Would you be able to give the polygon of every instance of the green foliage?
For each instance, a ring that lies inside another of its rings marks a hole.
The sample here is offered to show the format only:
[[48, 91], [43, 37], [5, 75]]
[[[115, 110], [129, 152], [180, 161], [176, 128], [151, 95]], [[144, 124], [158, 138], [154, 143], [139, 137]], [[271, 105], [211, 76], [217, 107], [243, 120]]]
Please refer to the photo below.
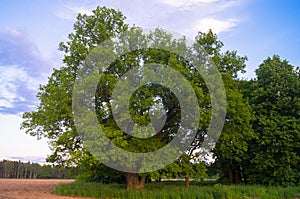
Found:
[[202, 45], [206, 51], [212, 58], [222, 74], [226, 90], [226, 121], [213, 153], [216, 160], [214, 167], [216, 167], [222, 178], [229, 179], [231, 183], [241, 183], [242, 179], [242, 175], [241, 166], [246, 157], [245, 154], [248, 149], [248, 141], [252, 139], [254, 136], [251, 125], [251, 121], [253, 118], [253, 114], [247, 100], [245, 100], [239, 89], [239, 80], [236, 79], [238, 72], [245, 72], [244, 69], [246, 65], [245, 62], [248, 58], [239, 56], [236, 51], [228, 51], [221, 53], [223, 43], [217, 39], [217, 35], [213, 34], [211, 30], [207, 33], [199, 33], [196, 38], [198, 43]]
[[242, 169], [244, 161], [248, 159], [246, 155], [249, 147], [249, 141], [255, 137], [254, 133], [252, 129], [251, 121], [253, 120], [253, 114], [251, 109], [247, 101], [243, 97], [241, 93], [238, 89], [238, 81], [227, 79], [225, 81], [227, 97], [227, 106], [226, 121], [219, 139], [213, 152], [216, 159], [215, 165], [218, 169], [222, 178], [228, 179], [231, 184], [235, 183], [239, 184], [243, 181], [242, 176], [243, 174]]
[[116, 184], [108, 185], [103, 185], [95, 183], [80, 183], [67, 184], [61, 184], [55, 188], [54, 193], [61, 195], [93, 197], [98, 198], [122, 198], [135, 199], [145, 198], [154, 199], [152, 198], [163, 199], [195, 199], [199, 198], [204, 199], [232, 199], [243, 198], [248, 199], [252, 198], [273, 199], [294, 198], [300, 195], [300, 187], [290, 187], [286, 188], [278, 187], [249, 186], [226, 186], [218, 184], [211, 186], [200, 186], [192, 184], [188, 190], [183, 187], [183, 182], [177, 183], [172, 182], [170, 183], [167, 182], [153, 183], [146, 184], [146, 191], [127, 191], [125, 186]]
[[89, 182], [99, 182], [104, 184], [115, 183], [125, 183], [126, 181], [125, 176], [123, 172], [117, 171], [106, 166], [101, 163], [95, 158], [88, 153], [83, 157], [83, 158], [79, 160], [78, 174], [77, 179], [78, 181]]
[[[79, 178], [91, 181], [103, 181], [115, 182], [122, 181], [124, 176], [120, 173], [108, 168], [96, 160], [83, 146], [82, 138], [75, 127], [72, 106], [72, 97], [74, 84], [80, 68], [89, 53], [93, 52], [92, 58], [113, 58], [116, 54], [120, 56], [104, 71], [97, 88], [96, 99], [96, 106], [97, 116], [108, 138], [117, 146], [128, 151], [141, 153], [160, 149], [171, 141], [179, 127], [182, 112], [177, 99], [170, 90], [156, 84], [148, 83], [136, 90], [130, 98], [129, 115], [121, 115], [126, 119], [130, 116], [134, 122], [142, 126], [149, 124], [151, 118], [150, 109], [156, 106], [156, 112], [163, 105], [164, 110], [167, 114], [166, 124], [156, 135], [146, 139], [137, 138], [126, 134], [116, 125], [110, 112], [112, 90], [121, 76], [134, 67], [142, 71], [143, 64], [152, 63], [171, 66], [179, 72], [188, 80], [196, 94], [200, 108], [199, 112], [200, 116], [197, 135], [188, 151], [174, 163], [163, 169], [149, 174], [153, 178], [158, 179], [162, 176], [173, 177], [183, 176], [187, 177], [202, 178], [206, 176], [206, 169], [202, 161], [206, 157], [199, 157], [201, 145], [209, 127], [212, 114], [211, 109], [212, 100], [209, 89], [202, 78], [196, 71], [191, 63], [187, 63], [184, 59], [190, 57], [192, 52], [202, 53], [202, 47], [214, 62], [222, 75], [227, 94], [226, 121], [218, 142], [213, 152], [216, 161], [213, 167], [222, 179], [231, 183], [246, 183], [276, 185], [282, 185], [286, 186], [300, 183], [300, 156], [299, 152], [300, 134], [300, 70], [293, 67], [286, 60], [282, 60], [277, 56], [265, 60], [256, 71], [257, 78], [249, 81], [237, 79], [238, 74], [245, 72], [247, 57], [238, 55], [236, 51], [222, 51], [223, 44], [211, 30], [207, 33], [199, 33], [196, 37], [196, 41], [192, 49], [187, 48], [185, 38], [176, 40], [169, 34], [159, 29], [145, 36], [140, 29], [135, 27], [129, 28], [122, 13], [113, 9], [102, 7], [97, 7], [90, 16], [79, 14], [74, 25], [74, 32], [68, 35], [69, 41], [60, 43], [59, 49], [66, 53], [63, 61], [65, 65], [59, 69], [54, 69], [46, 85], [41, 86], [37, 95], [40, 103], [35, 111], [24, 113], [21, 128], [25, 129], [27, 134], [40, 138], [45, 137], [49, 139], [53, 154], [48, 157], [47, 161], [57, 163], [61, 165], [77, 165], [81, 168]], [[110, 51], [92, 50], [101, 43], [116, 35], [120, 33], [119, 46], [114, 46], [114, 41], [109, 41], [106, 47], [111, 47]], [[229, 197], [223, 192], [209, 191], [206, 198], [235, 198], [234, 192]], [[10, 176], [16, 166], [8, 162], [3, 167], [7, 171], [4, 176]], [[49, 168], [45, 167], [41, 172], [46, 176], [52, 175]], [[122, 54], [122, 48], [129, 49], [139, 49]], [[20, 165], [21, 170], [31, 173], [25, 165]], [[39, 171], [38, 165], [32, 165], [35, 171]], [[162, 45], [174, 53], [161, 49]], [[185, 53], [181, 56], [177, 55], [178, 50]], [[90, 118], [87, 113], [84, 118], [88, 122]], [[96, 130], [92, 128], [88, 130], [93, 134]], [[125, 84], [121, 88], [129, 87], [131, 85]], [[189, 95], [183, 100], [190, 101]], [[85, 79], [93, 83], [95, 79]], [[156, 74], [151, 74], [153, 78], [157, 78]], [[179, 193], [171, 197], [180, 197]], [[214, 77], [208, 77], [214, 82]], [[144, 131], [145, 136], [150, 132]], [[119, 101], [125, 97], [121, 95]], [[215, 93], [216, 98], [220, 93]], [[138, 129], [135, 133], [141, 133]]]
[[257, 78], [243, 85], [245, 92], [248, 97], [255, 113], [255, 120], [253, 124], [253, 128], [256, 134], [256, 139], [251, 141], [251, 149], [248, 154], [249, 158], [247, 170], [247, 180], [251, 183], [255, 183], [273, 185], [288, 185], [299, 184], [300, 180], [300, 170], [299, 166], [300, 158], [300, 106], [300, 85], [299, 68], [296, 69], [285, 60], [281, 60], [279, 56], [274, 56], [271, 58], [267, 58], [259, 67], [256, 71]]
[[[140, 72], [145, 72], [145, 64], [152, 63], [156, 63], [170, 66], [182, 73], [189, 82], [195, 89], [195, 93], [199, 99], [198, 103], [202, 105], [200, 111], [204, 118], [209, 118], [210, 110], [204, 112], [204, 108], [210, 105], [202, 100], [209, 98], [208, 93], [197, 86], [202, 81], [194, 68], [176, 54], [162, 50], [154, 48], [161, 45], [165, 48], [173, 49], [186, 48], [182, 51], [187, 54], [189, 50], [185, 45], [184, 39], [176, 41], [171, 35], [159, 29], [157, 29], [148, 35], [143, 35], [140, 29], [132, 27], [129, 32], [123, 34], [128, 34], [118, 45], [122, 46], [126, 46], [130, 49], [134, 48], [135, 43], [132, 44], [129, 40], [132, 37], [137, 39], [142, 45], [146, 45], [148, 49], [142, 49], [138, 51], [134, 51], [124, 54], [121, 53], [121, 58], [118, 58], [101, 76], [97, 91], [96, 109], [98, 118], [106, 135], [117, 146], [132, 152], [147, 152], [159, 149], [170, 141], [176, 133], [179, 127], [180, 118], [182, 113], [177, 99], [171, 91], [157, 84], [147, 83], [135, 91], [131, 97], [129, 102], [130, 106], [129, 108], [130, 116], [135, 122], [142, 126], [147, 125], [150, 121], [150, 108], [156, 105], [162, 107], [167, 114], [166, 122], [163, 128], [155, 135], [149, 138], [145, 139], [136, 138], [125, 133], [117, 126], [112, 116], [110, 104], [115, 101], [119, 105], [126, 102], [125, 92], [112, 101], [112, 91], [121, 76], [134, 67]], [[160, 79], [168, 79], [161, 73], [150, 72], [146, 74], [152, 79], [157, 78], [158, 74], [161, 75]], [[103, 53], [101, 48], [93, 52], [92, 57], [100, 57]], [[123, 120], [128, 119], [129, 115], [128, 116], [125, 111], [120, 113], [119, 117]], [[124, 90], [131, 87], [130, 83], [126, 82], [119, 86]], [[199, 128], [206, 130], [209, 120], [204, 121]], [[125, 160], [115, 160], [121, 164]], [[170, 80], [171, 84], [179, 80]], [[188, 97], [182, 100], [188, 101], [191, 99]], [[138, 72], [135, 78], [140, 78]], [[84, 81], [90, 81], [87, 77]], [[83, 101], [88, 101], [89, 97]], [[204, 130], [198, 132], [201, 138], [200, 133]], [[185, 90], [180, 92], [184, 94]], [[118, 46], [114, 47], [119, 50]], [[142, 61], [144, 64], [140, 65]]]
[[228, 51], [228, 50], [221, 54], [222, 46], [223, 48], [223, 44], [220, 40], [219, 42], [217, 35], [212, 32], [210, 29], [207, 33], [199, 32], [196, 38], [197, 43], [202, 47], [203, 47], [205, 51], [209, 54], [221, 73], [225, 73], [230, 74], [233, 78], [237, 78], [239, 72], [241, 73], [245, 73], [246, 71], [245, 70], [247, 58], [246, 56], [240, 57], [242, 56], [237, 55], [237, 51]]
[[[96, 109], [98, 114], [98, 118], [103, 125], [104, 131], [114, 144], [120, 147], [133, 152], [144, 152], [156, 150], [160, 148], [170, 141], [179, 126], [177, 125], [180, 119], [181, 113], [178, 102], [170, 91], [154, 84], [147, 84], [136, 91], [132, 97], [130, 110], [131, 116], [135, 122], [141, 125], [145, 125], [149, 123], [149, 108], [154, 105], [155, 99], [159, 99], [158, 103], [163, 104], [165, 110], [168, 114], [167, 119], [167, 123], [164, 128], [155, 136], [146, 140], [137, 139], [122, 132], [116, 125], [112, 119], [111, 115], [107, 115], [106, 109], [111, 107], [104, 107], [111, 99], [111, 91], [119, 77], [134, 66], [138, 66], [142, 60], [145, 63], [156, 63], [164, 65], [170, 65], [177, 69], [192, 85], [196, 92], [201, 106], [202, 122], [199, 127], [201, 134], [208, 126], [210, 112], [209, 107], [209, 95], [208, 91], [196, 86], [200, 84], [205, 88], [203, 81], [195, 71], [194, 67], [188, 63], [181, 57], [163, 50], [157, 50], [157, 48], [165, 47], [175, 51], [179, 49], [186, 54], [181, 56], [188, 57], [189, 50], [185, 43], [185, 39], [175, 40], [170, 34], [158, 29], [146, 37], [138, 28], [132, 27], [129, 32], [130, 35], [121, 34], [120, 42], [122, 46], [131, 49], [135, 47], [131, 44], [142, 45], [138, 48], [143, 50], [142, 46], [151, 43], [149, 50], [134, 51], [124, 54], [115, 61], [103, 75], [103, 77], [100, 81], [99, 90], [96, 95], [97, 99], [96, 104]], [[48, 161], [63, 164], [85, 164], [80, 160], [84, 159], [87, 153], [82, 144], [82, 139], [75, 128], [72, 107], [72, 91], [77, 73], [79, 68], [88, 54], [92, 52], [91, 50], [102, 42], [126, 30], [127, 26], [124, 22], [125, 17], [119, 12], [112, 9], [98, 7], [91, 16], [83, 15], [79, 14], [74, 25], [74, 33], [69, 34], [69, 41], [60, 44], [60, 49], [66, 53], [64, 60], [65, 66], [59, 69], [55, 69], [49, 79], [48, 84], [41, 86], [37, 97], [41, 101], [36, 111], [24, 113], [22, 127], [29, 134], [39, 138], [44, 137], [48, 138], [54, 151], [52, 155], [47, 158]], [[107, 54], [103, 55], [101, 51], [97, 51], [93, 56], [112, 56], [112, 54]], [[87, 164], [93, 168], [93, 162], [90, 157], [91, 164]], [[101, 87], [101, 81], [105, 86]], [[90, 117], [86, 115], [86, 121]], [[130, 41], [133, 37], [135, 42]], [[183, 168], [187, 168], [188, 163]], [[189, 97], [183, 100], [189, 100]], [[122, 85], [126, 87], [130, 85]], [[90, 129], [91, 133], [94, 129]], [[90, 176], [94, 173], [90, 172]]]
[[78, 68], [81, 66], [89, 51], [102, 42], [118, 33], [127, 29], [127, 25], [123, 22], [125, 18], [120, 11], [103, 7], [97, 7], [91, 16], [83, 15], [79, 14], [74, 25], [74, 32], [68, 35], [69, 41], [60, 43], [60, 50], [66, 53], [63, 61], [65, 65], [59, 69], [55, 69], [49, 78], [47, 84], [40, 87], [37, 97], [40, 101], [38, 108], [34, 111], [24, 113], [21, 128], [26, 130], [26, 133], [39, 138], [45, 137], [50, 140], [50, 144], [53, 150], [53, 154], [47, 158], [47, 161], [62, 164], [77, 164], [79, 159], [86, 153], [82, 146], [82, 141], [76, 130], [73, 119], [72, 108], [72, 90]]
[[66, 53], [63, 61], [74, 74], [75, 75], [79, 67], [86, 58], [89, 52], [104, 41], [127, 29], [127, 24], [124, 23], [125, 17], [122, 13], [114, 9], [103, 7], [98, 7], [92, 11], [94, 13], [92, 15], [78, 14], [77, 19], [73, 27], [75, 33], [70, 33], [68, 36], [69, 41], [65, 42], [61, 42], [59, 45], [60, 50]]
[[207, 170], [205, 165], [204, 162], [192, 163], [191, 161], [191, 157], [186, 154], [183, 154], [178, 160], [167, 166], [163, 169], [159, 170], [157, 175], [157, 172], [150, 173], [150, 177], [153, 179], [160, 179], [161, 177], [172, 178], [185, 177], [192, 178], [197, 180], [202, 179], [207, 177], [206, 170]]

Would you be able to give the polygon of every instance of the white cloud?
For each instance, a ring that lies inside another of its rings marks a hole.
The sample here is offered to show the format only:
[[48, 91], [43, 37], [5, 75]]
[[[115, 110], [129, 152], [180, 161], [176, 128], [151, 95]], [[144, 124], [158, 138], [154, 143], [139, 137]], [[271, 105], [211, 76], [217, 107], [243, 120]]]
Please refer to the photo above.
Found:
[[17, 113], [31, 110], [33, 105], [37, 103], [35, 96], [37, 92], [39, 85], [45, 82], [46, 78], [45, 77], [50, 68], [47, 60], [43, 58], [43, 57], [34, 43], [30, 39], [26, 33], [16, 30], [4, 30], [0, 32], [0, 112], [9, 113]]
[[11, 35], [15, 37], [19, 37], [21, 34], [21, 32], [17, 30], [13, 29], [6, 29], [5, 31], [9, 33]]
[[177, 7], [188, 7], [198, 4], [209, 4], [214, 3], [220, 1], [218, 0], [158, 0], [159, 2], [170, 6]]
[[[239, 25], [244, 17], [240, 15], [240, 10], [247, 1], [248, 0], [177, 0], [155, 0], [156, 4], [148, 5], [148, 9], [145, 9], [143, 13], [139, 13], [139, 17], [135, 12], [128, 12], [130, 19], [135, 19], [135, 21], [139, 21], [141, 22], [136, 24], [146, 25], [150, 24], [150, 27], [155, 27], [159, 26], [167, 29], [171, 29], [182, 33], [192, 38], [200, 31], [206, 31], [211, 28], [217, 34], [224, 32], [234, 31], [234, 28]], [[135, 15], [137, 16], [130, 16]]]
[[238, 6], [240, 6], [244, 3], [246, 3], [246, 0], [225, 0], [221, 2], [220, 2], [218, 6], [219, 6], [220, 9], [226, 9]]
[[61, 19], [66, 20], [74, 20], [74, 13], [72, 13], [64, 11], [55, 11], [54, 14]]
[[[233, 28], [239, 24], [242, 17], [239, 13], [239, 7], [242, 7], [249, 0], [170, 0], [156, 0], [152, 1], [126, 0], [117, 3], [113, 1], [103, 0], [100, 5], [114, 8], [119, 10], [124, 13], [130, 23], [133, 24], [144, 27], [160, 27], [177, 31], [192, 37], [199, 31], [207, 31], [210, 27], [215, 33], [219, 33], [233, 30]], [[97, 4], [89, 0], [84, 0], [81, 2], [71, 2], [64, 0], [59, 1], [63, 12], [59, 13], [61, 18], [70, 19], [75, 19], [75, 13], [81, 13], [92, 14], [91, 10], [95, 8]]]
[[[231, 8], [237, 6], [241, 5], [244, 1], [244, 4], [246, 0], [242, 1], [243, 0], [156, 0], [158, 3], [166, 5], [174, 8], [187, 9], [192, 9], [196, 7], [199, 7], [201, 11], [202, 12], [206, 12], [208, 8], [208, 10], [214, 10], [215, 13], [219, 12], [223, 10]], [[205, 10], [201, 10], [201, 8], [205, 8]]]
[[[0, 100], [0, 109], [1, 111], [1, 107], [9, 108], [13, 108], [13, 103], [11, 102], [12, 101], [5, 98], [1, 99]], [[0, 91], [1, 93], [1, 89]]]
[[199, 31], [206, 32], [210, 29], [212, 29], [214, 33], [218, 34], [222, 32], [226, 32], [231, 30], [238, 24], [238, 20], [233, 18], [225, 19], [222, 20], [214, 18], [207, 17], [209, 18], [204, 18], [195, 23], [193, 28], [195, 31]]
[[92, 15], [94, 13], [89, 9], [88, 8], [81, 6], [82, 7], [73, 6], [69, 6], [71, 7], [67, 7], [75, 13], [79, 13], [88, 15]]
[[33, 91], [36, 94], [39, 83], [43, 80], [33, 77], [31, 77], [25, 70], [14, 65], [12, 66], [0, 66], [0, 96], [1, 94], [0, 101], [0, 110], [4, 108], [13, 108], [15, 102], [25, 102], [26, 100], [25, 96], [20, 96], [20, 92], [19, 94], [20, 89], [29, 91]]
[[13, 106], [13, 101], [17, 96], [17, 90], [16, 85], [11, 81], [15, 78], [10, 77], [15, 74], [12, 73], [8, 71], [10, 70], [6, 68], [0, 66], [0, 96], [1, 94], [0, 101], [0, 108], [6, 107], [7, 108], [12, 108]]
[[78, 3], [80, 2], [72, 2], [64, 1], [64, 2], [59, 0], [58, 2], [60, 6], [61, 7], [54, 11], [54, 14], [58, 17], [65, 20], [71, 20], [73, 21], [76, 17], [78, 13], [89, 15], [91, 15], [93, 14], [92, 10], [96, 7], [94, 6], [91, 7], [87, 5], [89, 5], [92, 4], [84, 1], [79, 3], [81, 4], [79, 5]]
[[76, 17], [78, 13], [89, 15], [93, 15], [92, 10], [82, 6], [79, 7], [75, 6], [64, 6], [64, 8], [60, 10], [57, 10], [54, 12], [56, 16], [62, 19], [67, 20], [71, 20], [73, 21]]

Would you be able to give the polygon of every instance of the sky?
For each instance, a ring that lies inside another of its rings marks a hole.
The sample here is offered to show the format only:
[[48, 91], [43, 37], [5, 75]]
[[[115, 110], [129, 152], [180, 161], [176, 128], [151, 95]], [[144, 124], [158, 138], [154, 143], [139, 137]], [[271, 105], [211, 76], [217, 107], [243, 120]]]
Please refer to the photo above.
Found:
[[88, 14], [97, 6], [104, 6], [120, 10], [127, 17], [126, 22], [131, 25], [152, 28], [158, 27], [178, 32], [192, 39], [196, 36], [199, 31], [206, 32], [210, 27], [224, 44], [223, 50], [236, 50], [240, 56], [246, 55], [248, 60], [246, 69], [247, 73], [239, 77], [248, 79], [255, 77], [255, 70], [264, 59], [275, 54], [288, 61], [295, 66], [300, 66], [300, 1], [296, 0], [169, 0], [79, 0], [72, 1], [66, 0], [24, 0], [20, 1], [14, 0], [1, 0], [0, 5], [0, 159], [14, 159], [18, 160], [43, 162], [51, 152], [45, 139], [39, 140], [26, 134], [20, 127], [23, 112], [34, 111], [39, 103], [36, 96], [39, 86], [47, 83], [47, 78], [51, 73], [53, 68], [58, 68], [62, 66], [63, 53], [57, 50], [59, 42], [67, 40], [67, 35], [72, 32], [72, 28], [76, 19], [77, 13]]

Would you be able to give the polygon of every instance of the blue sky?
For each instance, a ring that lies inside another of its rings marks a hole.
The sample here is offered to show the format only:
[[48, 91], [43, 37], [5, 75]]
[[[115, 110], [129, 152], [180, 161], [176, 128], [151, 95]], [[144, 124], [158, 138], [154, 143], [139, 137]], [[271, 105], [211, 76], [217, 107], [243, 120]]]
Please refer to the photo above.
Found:
[[10, 158], [39, 161], [50, 154], [46, 140], [37, 140], [19, 130], [22, 112], [34, 110], [38, 102], [35, 97], [40, 84], [45, 84], [53, 68], [58, 68], [62, 65], [61, 61], [63, 54], [57, 50], [59, 41], [66, 41], [68, 33], [72, 32], [72, 27], [78, 12], [89, 14], [98, 5], [119, 9], [127, 18], [127, 23], [145, 27], [159, 27], [176, 31], [193, 39], [199, 31], [206, 31], [211, 27], [218, 35], [220, 40], [224, 42], [224, 50], [237, 50], [240, 55], [246, 55], [249, 60], [247, 64], [247, 73], [242, 77], [247, 78], [253, 78], [255, 68], [267, 57], [276, 54], [287, 60], [294, 66], [300, 66], [300, 1], [296, 0], [165, 0], [83, 0], [79, 1], [57, 0], [24, 0], [20, 1], [14, 0], [1, 0], [0, 5], [0, 131], [0, 158]]

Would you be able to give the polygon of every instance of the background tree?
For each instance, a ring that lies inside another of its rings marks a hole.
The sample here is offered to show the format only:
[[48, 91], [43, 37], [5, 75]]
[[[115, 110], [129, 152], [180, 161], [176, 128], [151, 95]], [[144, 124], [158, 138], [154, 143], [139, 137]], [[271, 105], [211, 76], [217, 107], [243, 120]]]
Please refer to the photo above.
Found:
[[164, 168], [158, 171], [159, 174], [157, 176], [157, 172], [154, 172], [149, 175], [155, 179], [160, 179], [161, 177], [172, 178], [184, 178], [185, 180], [185, 187], [189, 189], [190, 183], [190, 177], [194, 180], [198, 180], [207, 177], [206, 171], [207, 169], [204, 161], [200, 162], [198, 160], [195, 162], [191, 161], [194, 159], [187, 154], [183, 154], [180, 158], [173, 163]]
[[[49, 165], [45, 165], [41, 166], [40, 164], [36, 163], [31, 163], [29, 162], [25, 163], [20, 161], [2, 160], [4, 161], [0, 161], [0, 178], [35, 178], [33, 179], [40, 178], [74, 178], [77, 174], [76, 168], [72, 167], [73, 168], [65, 168], [54, 166]], [[72, 171], [73, 173], [70, 172]]]
[[226, 114], [226, 119], [223, 130], [213, 151], [213, 155], [215, 159], [214, 167], [217, 168], [221, 178], [229, 179], [230, 184], [242, 182], [242, 164], [248, 149], [248, 142], [254, 135], [251, 126], [252, 112], [247, 100], [245, 100], [239, 89], [239, 80], [237, 79], [238, 73], [244, 73], [246, 64], [247, 57], [238, 56], [236, 51], [228, 51], [222, 52], [223, 43], [217, 39], [217, 35], [210, 31], [206, 33], [199, 32], [196, 38], [197, 41], [205, 50], [209, 54], [221, 73], [226, 90], [227, 103]]
[[8, 161], [4, 160], [3, 163], [4, 176], [5, 178], [9, 178], [13, 177], [14, 169], [14, 163], [12, 161]]
[[300, 85], [299, 68], [295, 68], [285, 60], [281, 60], [279, 56], [274, 56], [263, 61], [263, 62], [256, 71], [257, 78], [251, 81], [243, 83], [243, 90], [245, 94], [249, 99], [255, 113], [255, 120], [253, 123], [253, 127], [256, 137], [251, 141], [250, 150], [248, 154], [249, 158], [246, 178], [249, 183], [273, 185], [286, 185], [299, 184], [300, 177], [299, 162], [300, 158], [299, 154], [300, 128]]
[[[244, 99], [242, 94], [238, 89], [238, 81], [233, 80], [227, 80], [225, 86], [226, 84], [227, 102], [227, 112], [226, 121], [222, 132], [219, 139], [213, 152], [216, 159], [215, 165], [220, 173], [221, 179], [229, 179], [230, 184], [240, 184], [243, 180], [244, 161], [248, 159], [246, 155], [249, 148], [249, 141], [255, 136], [252, 128], [251, 121], [253, 118], [253, 114], [247, 100]], [[229, 82], [231, 81], [231, 86]]]

